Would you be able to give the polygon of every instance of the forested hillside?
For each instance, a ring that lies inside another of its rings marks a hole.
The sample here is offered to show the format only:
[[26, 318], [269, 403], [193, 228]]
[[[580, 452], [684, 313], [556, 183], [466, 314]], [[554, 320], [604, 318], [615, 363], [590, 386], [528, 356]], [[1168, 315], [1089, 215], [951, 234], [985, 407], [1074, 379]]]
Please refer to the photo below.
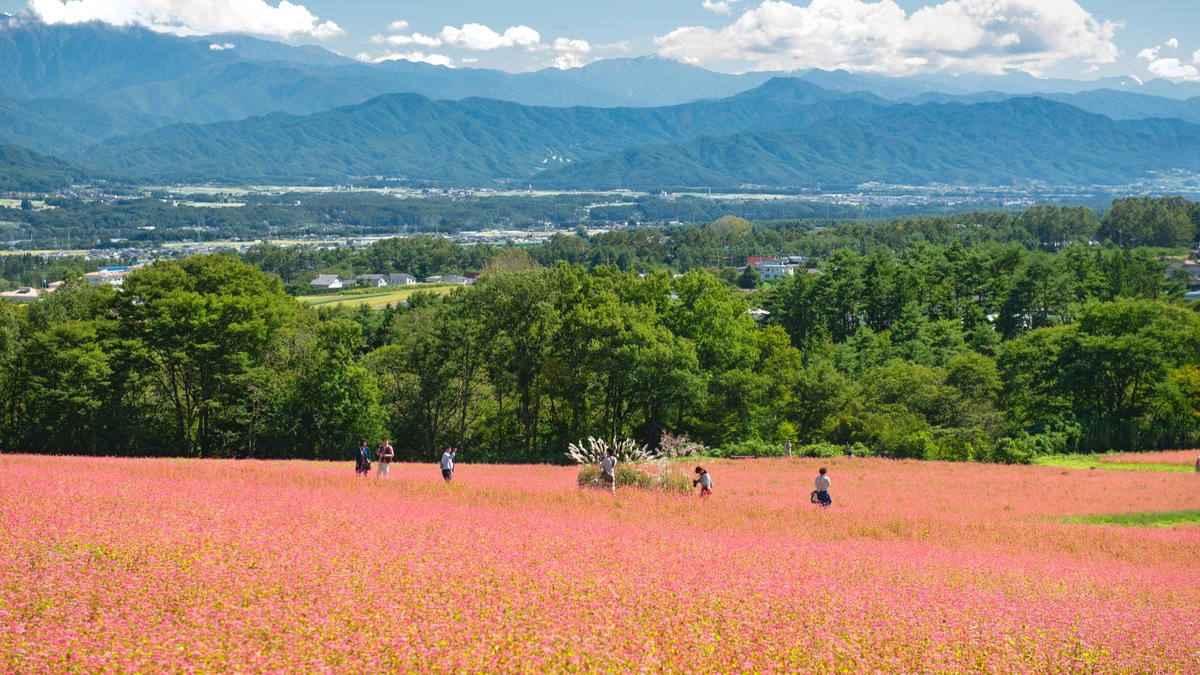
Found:
[[[654, 445], [664, 432], [682, 433], [722, 454], [778, 454], [789, 440], [811, 453], [852, 452], [904, 457], [1017, 462], [1052, 452], [1194, 446], [1200, 436], [1200, 314], [1178, 301], [1188, 279], [1167, 269], [1171, 259], [1142, 246], [1159, 237], [1196, 239], [1200, 210], [1182, 199], [1120, 201], [1100, 220], [1087, 210], [1037, 207], [1015, 217], [996, 213], [851, 225], [819, 232], [755, 225], [733, 218], [674, 231], [669, 241], [649, 230], [562, 239], [532, 250], [465, 248], [427, 237], [385, 241], [360, 253], [321, 252], [309, 265], [363, 264], [377, 271], [484, 271], [477, 284], [443, 297], [421, 292], [398, 308], [314, 311], [285, 294], [282, 279], [302, 275], [304, 261], [275, 248], [256, 249], [243, 262], [226, 255], [160, 262], [131, 275], [120, 292], [73, 282], [34, 306], [0, 306], [0, 446], [16, 451], [116, 454], [344, 458], [357, 438], [390, 434], [403, 458], [424, 459], [442, 442], [456, 442], [475, 461], [559, 461], [568, 443], [589, 436], [628, 437]], [[715, 256], [716, 267], [698, 261], [712, 251], [796, 252], [796, 241], [815, 247], [857, 240], [814, 257], [809, 269], [746, 293], [734, 285], [756, 285]], [[699, 264], [683, 275], [671, 275], [663, 254], [682, 269], [693, 254]], [[771, 312], [756, 321], [750, 309]]]

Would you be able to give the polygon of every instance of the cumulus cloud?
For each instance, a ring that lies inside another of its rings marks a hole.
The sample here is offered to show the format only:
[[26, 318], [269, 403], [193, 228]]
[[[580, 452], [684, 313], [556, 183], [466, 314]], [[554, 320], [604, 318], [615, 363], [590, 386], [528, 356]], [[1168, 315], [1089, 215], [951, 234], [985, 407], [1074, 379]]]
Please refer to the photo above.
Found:
[[209, 49], [213, 51], [223, 51], [235, 49], [235, 45], [232, 43], [226, 42], [221, 44], [214, 43], [209, 45]]
[[502, 35], [484, 24], [468, 23], [461, 27], [445, 26], [439, 34], [442, 43], [450, 46], [479, 51], [488, 51], [497, 49], [514, 47], [528, 49], [538, 48], [542, 40], [539, 32], [525, 25], [509, 27]]
[[345, 33], [334, 21], [322, 21], [304, 6], [283, 0], [275, 7], [264, 0], [29, 0], [29, 9], [43, 21], [50, 24], [70, 24], [98, 21], [118, 26], [141, 25], [156, 31], [182, 35], [198, 35], [234, 32], [285, 38], [304, 36], [329, 39]]
[[1162, 58], [1150, 62], [1147, 67], [1148, 71], [1152, 74], [1163, 78], [1190, 81], [1200, 81], [1200, 70], [1194, 65], [1183, 63], [1179, 58]]
[[[1175, 80], [1190, 81], [1200, 81], [1200, 67], [1185, 62], [1179, 58], [1163, 55], [1164, 47], [1174, 50], [1178, 49], [1179, 43], [1178, 39], [1172, 38], [1162, 45], [1143, 49], [1138, 54], [1138, 58], [1148, 62], [1147, 67], [1148, 72], [1157, 77]], [[1191, 56], [1193, 63], [1200, 64], [1200, 50]]]
[[[417, 32], [408, 32], [409, 24], [405, 21], [396, 21], [388, 25], [390, 35], [376, 34], [369, 39], [374, 44], [402, 47], [419, 47], [427, 49], [446, 48], [474, 51], [492, 51], [502, 49], [516, 49], [529, 52], [554, 52], [553, 65], [561, 70], [583, 66], [585, 57], [594, 49], [586, 40], [559, 37], [549, 43], [544, 42], [539, 32], [528, 26], [522, 25], [509, 27], [502, 33], [480, 23], [467, 23], [459, 27], [447, 25], [436, 35], [427, 35]], [[446, 65], [441, 60], [448, 58], [438, 54], [426, 54], [422, 51], [408, 52], [389, 51], [379, 54], [364, 53], [359, 55], [360, 60], [371, 62], [400, 59], [434, 62], [428, 59], [436, 57], [439, 65]], [[463, 63], [476, 63], [477, 59], [462, 59]]]
[[428, 54], [420, 51], [400, 52], [387, 51], [381, 54], [360, 53], [357, 57], [360, 61], [377, 64], [389, 61], [403, 60], [453, 68], [454, 60], [448, 56], [434, 53]]
[[737, 0], [703, 0], [702, 7], [706, 10], [719, 14], [731, 15], [732, 9], [732, 5], [739, 1]]
[[591, 50], [591, 46], [587, 41], [579, 39], [557, 38], [551, 47], [557, 54], [554, 61], [554, 66], [560, 70], [564, 70], [581, 67], [584, 63], [583, 59]]
[[377, 44], [385, 44], [398, 46], [411, 45], [417, 45], [427, 47], [437, 47], [442, 46], [443, 42], [437, 37], [424, 35], [420, 33], [414, 33], [407, 35], [403, 34], [395, 35], [375, 35], [370, 38], [371, 42]]
[[1014, 70], [1038, 75], [1067, 60], [1088, 64], [1111, 63], [1119, 56], [1113, 37], [1120, 24], [1097, 19], [1074, 0], [946, 0], [908, 14], [893, 0], [813, 0], [805, 6], [782, 0], [767, 0], [743, 13], [725, 28], [683, 27], [655, 39], [660, 56], [697, 64], [723, 64], [753, 70], [841, 69], [896, 75], [934, 72], [1002, 74]]

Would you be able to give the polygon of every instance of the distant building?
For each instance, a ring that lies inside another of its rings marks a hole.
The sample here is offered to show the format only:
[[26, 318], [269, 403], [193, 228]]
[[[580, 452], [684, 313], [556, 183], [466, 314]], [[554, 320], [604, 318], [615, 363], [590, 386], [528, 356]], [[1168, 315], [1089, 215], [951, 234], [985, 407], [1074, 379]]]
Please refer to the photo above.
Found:
[[365, 274], [357, 277], [358, 282], [364, 286], [375, 287], [385, 287], [389, 285], [389, 279], [388, 275], [378, 274]]
[[788, 276], [793, 276], [798, 265], [775, 262], [765, 262], [757, 265], [761, 280], [768, 281], [779, 279]]
[[143, 267], [145, 263], [135, 263], [131, 265], [119, 267], [105, 267], [93, 272], [86, 273], [84, 277], [91, 285], [96, 286], [107, 285], [119, 287], [123, 285], [124, 279], [131, 273]]
[[51, 282], [45, 289], [39, 289], [31, 287], [22, 287], [14, 291], [0, 292], [0, 300], [4, 300], [16, 302], [35, 302], [44, 298], [49, 294], [54, 292], [64, 284], [64, 281]]
[[13, 291], [0, 292], [0, 300], [16, 302], [35, 302], [42, 299], [43, 292], [39, 289], [28, 287], [23, 287]]
[[470, 285], [473, 281], [473, 280], [461, 275], [446, 275], [441, 277], [441, 283], [449, 283], [463, 285]]
[[440, 275], [435, 275], [424, 278], [424, 283], [440, 283], [443, 281], [444, 277]]
[[344, 288], [343, 280], [337, 275], [330, 275], [322, 274], [310, 282], [310, 286], [317, 289], [328, 290], [334, 290]]
[[416, 278], [408, 274], [402, 273], [393, 273], [389, 275], [389, 285], [395, 286], [410, 285], [418, 283]]
[[753, 266], [757, 268], [760, 278], [764, 281], [779, 279], [785, 276], [791, 276], [806, 263], [807, 259], [803, 256], [763, 257], [752, 256], [747, 258], [747, 266]]
[[1168, 271], [1179, 275], [1185, 278], [1188, 284], [1192, 286], [1200, 284], [1200, 264], [1192, 260], [1183, 260], [1185, 261], [1173, 260], [1168, 265]]

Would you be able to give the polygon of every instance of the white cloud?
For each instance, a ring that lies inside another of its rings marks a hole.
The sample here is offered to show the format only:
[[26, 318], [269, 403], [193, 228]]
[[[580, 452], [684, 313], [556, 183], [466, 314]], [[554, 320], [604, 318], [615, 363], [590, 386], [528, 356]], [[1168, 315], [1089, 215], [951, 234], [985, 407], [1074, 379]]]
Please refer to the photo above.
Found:
[[702, 7], [706, 10], [719, 14], [723, 14], [727, 15], [731, 13], [732, 9], [732, 5], [740, 0], [703, 0]]
[[226, 42], [220, 44], [214, 43], [209, 45], [209, 49], [215, 51], [223, 51], [235, 49], [235, 45], [232, 43]]
[[563, 38], [557, 38], [551, 47], [558, 54], [554, 60], [554, 66], [560, 70], [564, 70], [581, 67], [584, 63], [583, 59], [591, 50], [591, 46], [586, 40]]
[[[1148, 72], [1157, 77], [1175, 80], [1192, 81], [1200, 81], [1200, 69], [1175, 57], [1159, 57], [1162, 53], [1162, 45], [1143, 49], [1138, 54], [1138, 58], [1148, 61], [1147, 68]], [[1173, 38], [1166, 42], [1164, 46], [1174, 49], [1178, 49], [1179, 43], [1177, 39]], [[1192, 56], [1193, 63], [1200, 64], [1200, 50]]]
[[304, 6], [284, 0], [273, 6], [264, 0], [29, 0], [29, 7], [44, 22], [52, 24], [70, 24], [97, 21], [120, 26], [141, 25], [156, 31], [182, 35], [196, 35], [233, 32], [284, 38], [307, 36], [326, 39], [343, 35], [344, 31], [333, 21], [322, 21]]
[[437, 47], [442, 46], [443, 42], [437, 37], [424, 35], [420, 33], [413, 33], [410, 35], [373, 35], [370, 39], [371, 42], [377, 44], [385, 44], [397, 46], [411, 45], [415, 45], [427, 47]]
[[[369, 39], [371, 43], [399, 47], [419, 47], [427, 49], [444, 48], [477, 51], [490, 51], [502, 49], [517, 49], [529, 52], [551, 52], [555, 54], [552, 64], [559, 69], [568, 69], [582, 66], [593, 47], [585, 40], [560, 37], [549, 43], [543, 42], [539, 32], [526, 25], [513, 26], [500, 33], [485, 25], [477, 23], [467, 23], [460, 27], [447, 25], [436, 35], [425, 35], [418, 32], [408, 33], [409, 25], [406, 21], [396, 21], [388, 26], [390, 35], [376, 34]], [[389, 50], [379, 54], [363, 53], [357, 58], [369, 62], [402, 59], [449, 65], [444, 61], [450, 58], [439, 54], [427, 54], [422, 51], [400, 52]], [[462, 63], [476, 63], [479, 59], [462, 59]]]
[[514, 47], [532, 50], [541, 45], [541, 37], [538, 31], [524, 25], [510, 27], [501, 35], [486, 25], [475, 23], [468, 23], [459, 28], [452, 26], [445, 26], [438, 36], [444, 45], [479, 51], [488, 51], [497, 49]]
[[454, 68], [454, 60], [448, 56], [434, 53], [430, 55], [420, 51], [402, 53], [387, 51], [381, 54], [360, 53], [357, 58], [361, 61], [376, 64], [391, 61], [404, 60]]
[[1147, 67], [1148, 71], [1155, 76], [1170, 79], [1190, 81], [1200, 81], [1200, 70], [1194, 65], [1182, 63], [1179, 58], [1162, 58], [1151, 61]]
[[893, 0], [813, 0], [805, 6], [781, 0], [765, 0], [719, 30], [699, 26], [683, 27], [655, 39], [659, 55], [689, 63], [722, 64], [756, 70], [838, 69], [898, 75], [935, 71], [998, 74], [1016, 70], [1038, 75], [1068, 60], [1092, 64], [1115, 62], [1119, 53], [1112, 39], [1120, 24], [1097, 19], [1074, 0], [948, 0], [921, 8], [909, 15]]

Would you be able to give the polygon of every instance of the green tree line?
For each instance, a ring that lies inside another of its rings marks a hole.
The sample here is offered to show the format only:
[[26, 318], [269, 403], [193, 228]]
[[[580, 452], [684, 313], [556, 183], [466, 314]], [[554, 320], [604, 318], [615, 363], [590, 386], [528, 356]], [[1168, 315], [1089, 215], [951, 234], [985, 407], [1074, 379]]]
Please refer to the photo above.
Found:
[[[475, 461], [560, 461], [567, 444], [589, 436], [631, 438], [653, 446], [664, 432], [680, 433], [728, 455], [778, 452], [782, 442], [844, 447], [887, 456], [1014, 462], [1048, 452], [1193, 446], [1200, 430], [1200, 316], [1175, 300], [1180, 287], [1151, 252], [1078, 243], [1030, 249], [1018, 244], [954, 242], [836, 251], [813, 268], [751, 293], [710, 271], [638, 271], [563, 262], [542, 266], [531, 256], [505, 252], [475, 285], [441, 297], [426, 292], [387, 310], [312, 310], [287, 294], [280, 278], [228, 255], [158, 262], [129, 276], [120, 292], [75, 282], [31, 306], [0, 305], [0, 446], [9, 451], [222, 457], [346, 458], [358, 437], [390, 435], [402, 459], [430, 459], [442, 443], [455, 442]], [[743, 225], [724, 221], [717, 234], [736, 236]], [[767, 320], [755, 320], [749, 309], [770, 310]]]

